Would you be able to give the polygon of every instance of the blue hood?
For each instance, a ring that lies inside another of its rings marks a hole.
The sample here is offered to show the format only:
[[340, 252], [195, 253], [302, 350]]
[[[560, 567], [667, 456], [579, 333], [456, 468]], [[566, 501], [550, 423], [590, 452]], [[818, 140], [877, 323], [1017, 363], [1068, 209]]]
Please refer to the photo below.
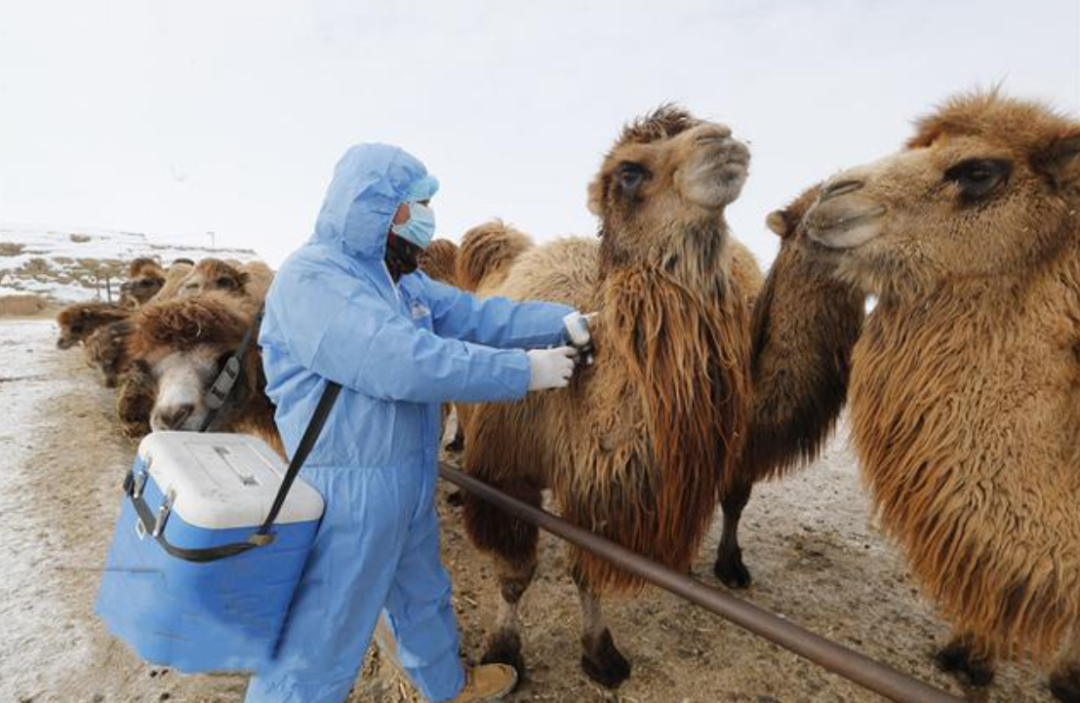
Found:
[[355, 259], [384, 259], [387, 235], [393, 215], [413, 184], [427, 176], [427, 169], [420, 161], [398, 147], [375, 143], [352, 146], [338, 163], [318, 218], [312, 241], [335, 245]]

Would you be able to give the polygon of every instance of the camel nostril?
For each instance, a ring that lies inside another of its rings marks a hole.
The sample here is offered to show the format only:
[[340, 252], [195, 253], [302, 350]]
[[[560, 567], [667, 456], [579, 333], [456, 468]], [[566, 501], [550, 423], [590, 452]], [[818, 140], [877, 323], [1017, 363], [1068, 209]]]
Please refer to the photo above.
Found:
[[165, 429], [176, 430], [183, 429], [185, 423], [190, 417], [194, 411], [194, 406], [191, 404], [182, 404], [159, 410], [155, 413], [156, 424]]
[[853, 192], [857, 191], [866, 185], [863, 181], [852, 179], [846, 179], [826, 184], [819, 196], [819, 202], [824, 202], [829, 199]]

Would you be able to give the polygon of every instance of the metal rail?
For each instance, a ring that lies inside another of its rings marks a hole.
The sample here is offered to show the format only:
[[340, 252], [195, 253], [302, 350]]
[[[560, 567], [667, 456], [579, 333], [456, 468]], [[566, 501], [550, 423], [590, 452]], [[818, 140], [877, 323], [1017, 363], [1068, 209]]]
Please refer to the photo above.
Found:
[[768, 611], [667, 568], [606, 539], [543, 510], [517, 500], [478, 480], [444, 464], [439, 466], [441, 477], [512, 515], [608, 560], [626, 571], [714, 613], [757, 635], [762, 637], [851, 681], [898, 703], [965, 703], [963, 699], [950, 694], [807, 630]]

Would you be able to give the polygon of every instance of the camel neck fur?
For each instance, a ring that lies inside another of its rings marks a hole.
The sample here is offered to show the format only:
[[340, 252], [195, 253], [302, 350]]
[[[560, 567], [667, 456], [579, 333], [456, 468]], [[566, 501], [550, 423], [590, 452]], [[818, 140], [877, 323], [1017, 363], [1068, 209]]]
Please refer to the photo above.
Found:
[[741, 448], [748, 416], [750, 335], [747, 306], [729, 280], [726, 242], [715, 236], [711, 242], [695, 233], [683, 238], [683, 245], [652, 260], [607, 262], [601, 286], [605, 342], [624, 362], [628, 383], [639, 390], [648, 418], [651, 480], [655, 493], [653, 534], [648, 535], [648, 551], [664, 553], [664, 561], [678, 569], [690, 564], [714, 512], [718, 492]]
[[[1073, 244], [1043, 267], [1022, 277], [970, 279], [942, 286], [916, 303], [885, 299], [871, 315], [855, 349], [851, 389], [853, 436], [884, 529], [903, 545], [914, 570], [956, 627], [1000, 646], [1003, 654], [1015, 654], [1023, 638], [1036, 658], [1050, 658], [1065, 630], [1080, 617], [1080, 591], [1053, 574], [1080, 574], [1075, 554], [1050, 553], [1065, 532], [1073, 543], [1080, 543], [1080, 513], [1068, 508], [1058, 521], [1042, 520], [1030, 504], [1033, 481], [1068, 506], [1080, 491], [1080, 474], [1076, 471], [1080, 442], [1080, 379], [1077, 360], [1080, 343], [1080, 322], [1073, 311], [1080, 309], [1080, 258]], [[1055, 569], [1042, 574], [1030, 573], [1028, 555], [1044, 553]], [[1014, 584], [1003, 596], [1000, 584]]]

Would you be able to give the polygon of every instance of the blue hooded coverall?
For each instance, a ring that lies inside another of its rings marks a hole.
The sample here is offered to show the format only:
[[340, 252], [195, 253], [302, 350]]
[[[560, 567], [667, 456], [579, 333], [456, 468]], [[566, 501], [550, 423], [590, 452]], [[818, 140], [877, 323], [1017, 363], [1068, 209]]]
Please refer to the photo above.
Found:
[[353, 686], [380, 612], [384, 610], [398, 645], [401, 664], [423, 695], [434, 702], [454, 698], [464, 686], [456, 619], [450, 603], [451, 582], [440, 560], [435, 497], [441, 402], [512, 400], [525, 396], [531, 371], [524, 349], [565, 343], [562, 318], [573, 309], [558, 304], [484, 300], [434, 281], [419, 272], [403, 276], [395, 288], [383, 261], [390, 222], [410, 185], [426, 175], [425, 166], [404, 151], [387, 145], [369, 144], [352, 147], [338, 163], [311, 239], [283, 264], [269, 291], [260, 336], [269, 395], [276, 405], [276, 421], [290, 456], [295, 450], [329, 378], [344, 387], [301, 476], [324, 496], [325, 510], [274, 659], [256, 672], [247, 689], [247, 703], [341, 703]]

